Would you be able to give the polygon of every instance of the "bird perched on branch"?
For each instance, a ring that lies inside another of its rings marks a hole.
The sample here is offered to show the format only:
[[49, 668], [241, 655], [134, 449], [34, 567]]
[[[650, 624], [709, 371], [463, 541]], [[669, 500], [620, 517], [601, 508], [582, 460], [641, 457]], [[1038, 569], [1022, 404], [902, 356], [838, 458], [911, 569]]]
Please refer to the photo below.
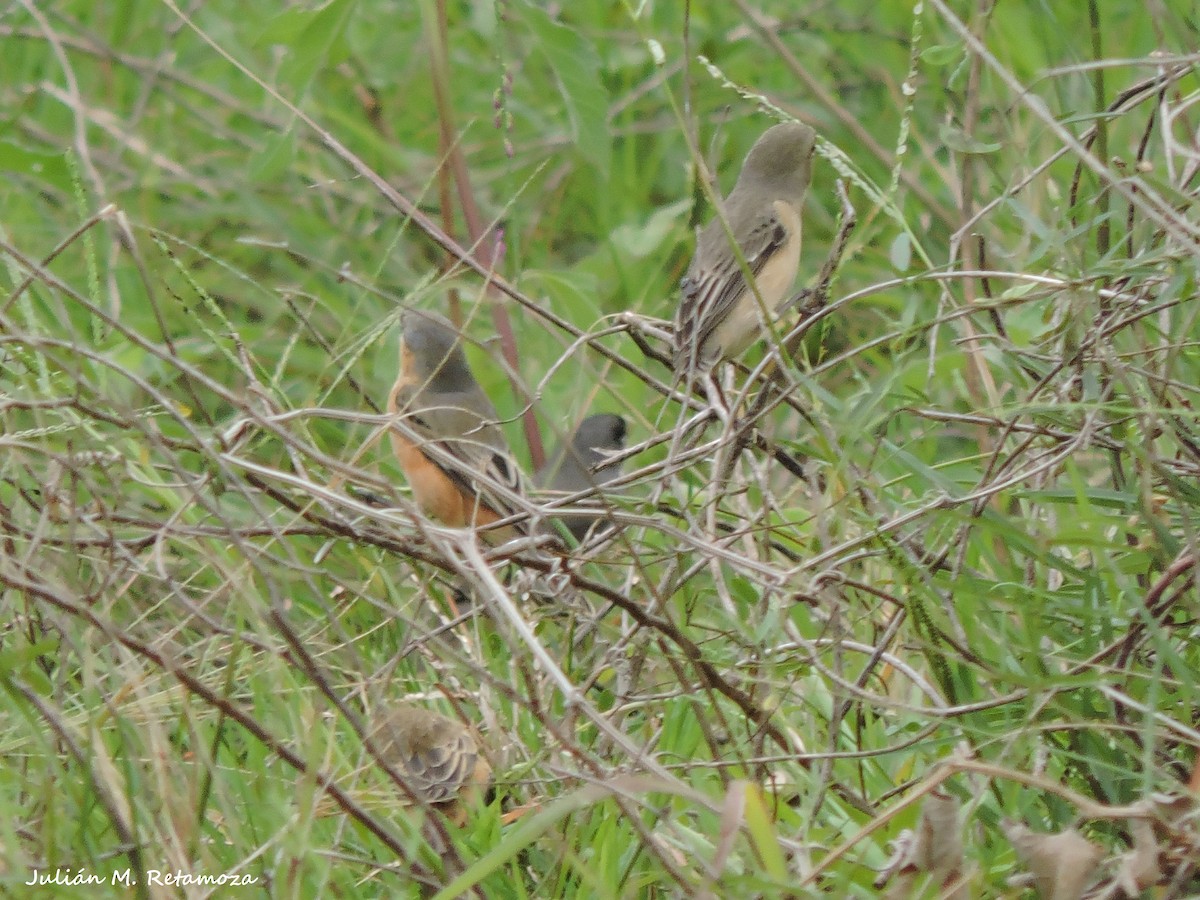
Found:
[[[483, 528], [520, 511], [519, 497], [525, 493], [524, 478], [510, 452], [495, 409], [474, 376], [465, 357], [460, 333], [446, 318], [431, 312], [409, 311], [403, 315], [399, 376], [388, 397], [387, 411], [396, 417], [389, 431], [393, 448], [418, 505], [426, 514], [451, 527], [473, 526]], [[494, 543], [504, 542], [529, 531], [522, 525], [483, 532]]]
[[477, 801], [491, 781], [491, 767], [482, 755], [470, 729], [457, 720], [413, 704], [403, 704], [390, 711], [370, 734], [370, 739], [380, 759], [399, 776], [411, 799], [440, 809], [459, 825], [465, 822], [467, 807]]
[[801, 242], [801, 207], [810, 181], [815, 132], [799, 122], [787, 122], [768, 129], [749, 151], [735, 186], [721, 205], [720, 212], [700, 233], [694, 257], [681, 283], [682, 297], [675, 321], [674, 370], [681, 375], [706, 372], [721, 359], [732, 359], [748, 347], [760, 335], [763, 323], [787, 297], [797, 275]]
[[[620, 475], [620, 463], [606, 463], [610, 455], [623, 449], [628, 426], [624, 418], [614, 414], [595, 414], [583, 420], [569, 440], [555, 449], [546, 462], [535, 474], [534, 481], [538, 486], [563, 493], [572, 494], [606, 485]], [[578, 542], [582, 542], [590, 528], [598, 521], [608, 521], [595, 515], [562, 515], [560, 520]]]

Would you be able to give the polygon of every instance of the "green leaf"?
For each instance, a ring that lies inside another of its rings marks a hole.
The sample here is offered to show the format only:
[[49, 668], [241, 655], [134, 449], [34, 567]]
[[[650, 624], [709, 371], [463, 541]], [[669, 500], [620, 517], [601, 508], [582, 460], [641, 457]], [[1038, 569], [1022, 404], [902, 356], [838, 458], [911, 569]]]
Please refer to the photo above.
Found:
[[549, 14], [527, 2], [521, 17], [538, 41], [537, 48], [543, 55], [554, 73], [566, 107], [573, 139], [581, 155], [595, 167], [602, 179], [608, 180], [611, 161], [611, 139], [607, 123], [609, 96], [599, 77], [601, 63], [593, 45], [584, 39], [574, 30], [553, 20]]
[[967, 154], [986, 154], [995, 152], [1001, 149], [1002, 143], [987, 143], [968, 136], [962, 130], [943, 123], [939, 130], [939, 137], [944, 145], [956, 152]]
[[270, 181], [280, 178], [291, 166], [295, 156], [295, 133], [293, 129], [289, 130], [270, 139], [263, 151], [255, 156], [249, 168], [249, 176], [256, 181]]
[[936, 45], [926, 48], [920, 55], [921, 60], [932, 66], [941, 67], [956, 61], [963, 55], [963, 46], [956, 44], [949, 45]]
[[1015, 300], [1028, 295], [1036, 290], [1045, 288], [1044, 286], [1030, 281], [1024, 281], [1015, 283], [1003, 291], [999, 298], [1001, 301]]
[[772, 825], [772, 817], [765, 802], [760, 788], [754, 784], [747, 784], [746, 789], [744, 807], [744, 815], [747, 828], [759, 857], [768, 874], [778, 882], [787, 879], [787, 867], [780, 847], [778, 838]]
[[58, 641], [48, 638], [44, 638], [31, 644], [17, 646], [11, 650], [0, 652], [0, 682], [7, 682], [14, 673], [21, 678], [37, 693], [43, 696], [51, 696], [55, 690], [39, 664], [42, 657], [52, 654], [58, 645]]
[[908, 232], [901, 232], [894, 239], [889, 249], [889, 259], [894, 269], [901, 274], [907, 271], [911, 263], [912, 255], [911, 240]]
[[679, 231], [690, 205], [690, 200], [685, 199], [661, 208], [653, 213], [641, 224], [623, 224], [614, 229], [611, 238], [614, 246], [624, 254], [637, 258], [643, 258], [657, 251], [665, 239]]
[[331, 68], [343, 62], [349, 54], [344, 36], [345, 29], [358, 0], [330, 0], [316, 9], [293, 8], [275, 17], [259, 37], [256, 45], [282, 45], [287, 47], [288, 53], [278, 76], [279, 83], [292, 87], [299, 95], [306, 92], [311, 79], [318, 70]]
[[9, 142], [0, 142], [0, 170], [6, 173], [26, 175], [63, 190], [70, 189], [70, 179], [67, 165], [64, 155], [47, 153], [30, 150]]

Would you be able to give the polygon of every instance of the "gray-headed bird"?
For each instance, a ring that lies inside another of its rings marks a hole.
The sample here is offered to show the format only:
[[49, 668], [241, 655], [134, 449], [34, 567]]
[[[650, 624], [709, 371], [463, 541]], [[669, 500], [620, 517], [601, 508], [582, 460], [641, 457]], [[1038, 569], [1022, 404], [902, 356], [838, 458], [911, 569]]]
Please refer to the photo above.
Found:
[[[720, 360], [734, 358], [760, 335], [765, 315], [770, 317], [789, 294], [798, 272], [801, 241], [801, 208], [810, 180], [816, 133], [809, 127], [795, 121], [770, 127], [750, 149], [735, 186], [721, 205], [725, 220], [716, 215], [700, 233], [693, 261], [681, 282], [682, 298], [676, 317], [674, 366], [676, 373], [706, 372]], [[730, 232], [758, 289], [751, 288], [730, 239]]]
[[[474, 376], [464, 354], [461, 335], [446, 318], [431, 312], [409, 311], [403, 315], [399, 378], [389, 394], [387, 409], [397, 419], [389, 431], [393, 448], [418, 504], [425, 513], [451, 527], [484, 527], [515, 514], [520, 508], [514, 497], [524, 494], [524, 479], [510, 452], [495, 409]], [[495, 542], [510, 540], [527, 529], [510, 527], [483, 533]]]
[[[604, 486], [620, 475], [620, 463], [606, 463], [611, 455], [623, 449], [628, 425], [622, 416], [611, 414], [595, 414], [583, 420], [569, 440], [556, 449], [534, 476], [535, 483], [541, 487], [568, 494], [572, 494]], [[594, 515], [567, 515], [559, 517], [562, 523], [578, 541], [582, 542], [588, 531], [601, 517]]]

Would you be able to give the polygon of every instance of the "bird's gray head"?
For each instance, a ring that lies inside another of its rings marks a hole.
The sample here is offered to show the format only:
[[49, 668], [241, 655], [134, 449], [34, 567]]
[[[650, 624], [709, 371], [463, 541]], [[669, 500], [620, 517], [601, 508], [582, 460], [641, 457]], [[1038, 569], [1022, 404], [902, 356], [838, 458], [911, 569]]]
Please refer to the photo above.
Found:
[[762, 135], [748, 153], [738, 180], [738, 187], [765, 185], [776, 191], [800, 197], [807, 188], [811, 175], [811, 162], [815, 147], [815, 132], [808, 126], [798, 122], [787, 122], [773, 126]]
[[473, 386], [475, 382], [463, 351], [463, 338], [453, 324], [442, 315], [428, 311], [408, 310], [402, 316], [403, 345], [412, 374], [423, 381], [437, 381], [439, 390], [466, 390]]
[[576, 453], [590, 465], [594, 465], [605, 458], [606, 454], [623, 449], [628, 426], [624, 418], [615, 414], [597, 414], [587, 417], [578, 427], [572, 442]]

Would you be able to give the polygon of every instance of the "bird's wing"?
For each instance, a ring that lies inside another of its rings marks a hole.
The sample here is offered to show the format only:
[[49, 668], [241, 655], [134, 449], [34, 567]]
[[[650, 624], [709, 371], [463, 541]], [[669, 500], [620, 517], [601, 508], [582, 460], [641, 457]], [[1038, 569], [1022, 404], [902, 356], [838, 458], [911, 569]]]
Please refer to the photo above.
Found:
[[[729, 237], [720, 218], [716, 218], [701, 232], [693, 262], [681, 282], [682, 299], [677, 322], [677, 343], [686, 361], [694, 348], [698, 349], [729, 314], [734, 305], [747, 290], [745, 275], [738, 259], [729, 244]], [[730, 221], [730, 230], [736, 235], [745, 236], [740, 248], [750, 272], [756, 277], [773, 255], [788, 242], [788, 227], [776, 214], [773, 204], [764, 203], [756, 211], [742, 221]]]
[[442, 803], [453, 800], [466, 783], [474, 777], [479, 759], [478, 747], [469, 732], [458, 722], [436, 714], [401, 707], [385, 720], [375, 737], [381, 758], [403, 776], [406, 785], [416, 796], [428, 803]]
[[512, 495], [523, 496], [526, 492], [523, 474], [509, 452], [494, 409], [481, 392], [436, 394], [428, 391], [410, 391], [403, 389], [397, 393], [396, 402], [402, 421], [427, 457], [436, 465], [469, 497], [477, 497], [481, 505], [502, 517], [513, 515], [520, 510]]
[[463, 730], [455, 735], [445, 735], [441, 741], [430, 742], [425, 747], [407, 747], [408, 753], [401, 753], [401, 762], [405, 771], [411, 778], [410, 786], [428, 802], [437, 803], [453, 800], [475, 772], [478, 754], [474, 740]]

